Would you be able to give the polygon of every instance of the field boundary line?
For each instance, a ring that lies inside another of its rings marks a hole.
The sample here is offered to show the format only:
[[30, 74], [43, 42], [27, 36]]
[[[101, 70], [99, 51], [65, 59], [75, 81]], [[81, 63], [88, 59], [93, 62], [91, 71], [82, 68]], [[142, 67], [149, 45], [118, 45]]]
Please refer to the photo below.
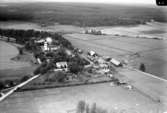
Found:
[[142, 73], [150, 77], [161, 80], [162, 81], [167, 82], [167, 80], [163, 78], [161, 78], [149, 73], [143, 72], [139, 70], [133, 68], [133, 70], [137, 71], [138, 72]]

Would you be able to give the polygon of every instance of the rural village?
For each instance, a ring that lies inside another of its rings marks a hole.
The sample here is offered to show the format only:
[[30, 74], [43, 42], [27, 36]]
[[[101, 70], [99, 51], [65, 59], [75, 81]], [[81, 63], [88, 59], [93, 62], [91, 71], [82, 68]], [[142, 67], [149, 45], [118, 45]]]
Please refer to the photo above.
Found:
[[[7, 90], [17, 86], [22, 83], [28, 81], [34, 77], [34, 75], [39, 75], [41, 76], [39, 77], [44, 79], [40, 81], [39, 82], [28, 85], [24, 88], [19, 87], [19, 90], [27, 90], [50, 87], [57, 87], [74, 85], [98, 83], [101, 82], [109, 82], [113, 81], [113, 85], [122, 85], [126, 87], [124, 88], [131, 89], [132, 89], [132, 86], [127, 83], [121, 81], [121, 83], [119, 80], [116, 75], [117, 75], [117, 69], [121, 68], [126, 64], [108, 56], [106, 57], [101, 56], [97, 53], [94, 51], [84, 51], [79, 48], [72, 47], [69, 42], [69, 48], [68, 45], [64, 45], [58, 40], [48, 36], [47, 36], [43, 38], [30, 37], [25, 43], [22, 48], [18, 47], [19, 51], [19, 55], [15, 58], [12, 60], [15, 60], [20, 61], [24, 59], [25, 61], [26, 54], [30, 54], [30, 52], [32, 52], [32, 56], [28, 58], [29, 63], [30, 62], [37, 67], [33, 72], [33, 75], [26, 75], [19, 79], [21, 80], [9, 80], [1, 81], [1, 99], [4, 96]], [[15, 43], [17, 39], [13, 37], [9, 37], [10, 34], [4, 35], [2, 33], [3, 30], [1, 30], [1, 40], [5, 40], [8, 42]], [[31, 32], [31, 30], [27, 31], [24, 32]], [[13, 30], [8, 30], [11, 31]]]

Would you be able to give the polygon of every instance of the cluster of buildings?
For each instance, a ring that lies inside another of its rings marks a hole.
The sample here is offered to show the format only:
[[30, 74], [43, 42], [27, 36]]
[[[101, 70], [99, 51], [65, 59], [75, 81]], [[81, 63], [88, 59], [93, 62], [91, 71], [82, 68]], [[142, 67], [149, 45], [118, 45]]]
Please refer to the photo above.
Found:
[[[60, 45], [56, 42], [54, 41], [56, 40], [54, 40], [50, 37], [47, 37], [47, 38], [36, 40], [35, 39], [35, 43], [39, 44], [41, 48], [42, 52], [46, 53], [53, 52], [59, 49], [60, 49]], [[54, 71], [59, 71], [63, 70], [64, 71], [68, 71], [68, 65], [66, 61], [61, 61], [63, 62], [58, 62], [54, 65], [56, 65], [56, 69], [55, 67]], [[39, 64], [42, 64], [42, 62], [40, 58], [38, 58], [36, 59]], [[72, 53], [68, 50], [64, 51], [69, 55], [70, 54], [71, 56]], [[50, 62], [50, 59], [48, 58], [45, 60], [48, 62]], [[53, 45], [53, 40], [54, 42], [54, 43]]]
[[102, 31], [101, 30], [93, 29], [87, 29], [83, 32], [86, 34], [101, 35], [103, 35]]
[[57, 44], [53, 44], [53, 39], [50, 37], [46, 37], [48, 38], [37, 40], [36, 39], [35, 43], [43, 45], [41, 47], [41, 48], [43, 52], [52, 51], [54, 51], [60, 48], [61, 47]]
[[94, 61], [94, 66], [93, 66], [97, 71], [98, 73], [103, 74], [104, 74], [112, 76], [111, 71], [111, 65], [118, 67], [121, 67], [122, 65], [123, 64], [119, 61], [113, 58], [111, 58], [109, 57], [105, 59], [97, 54], [97, 53], [93, 51], [89, 51], [88, 54], [87, 58], [91, 60], [93, 63]]

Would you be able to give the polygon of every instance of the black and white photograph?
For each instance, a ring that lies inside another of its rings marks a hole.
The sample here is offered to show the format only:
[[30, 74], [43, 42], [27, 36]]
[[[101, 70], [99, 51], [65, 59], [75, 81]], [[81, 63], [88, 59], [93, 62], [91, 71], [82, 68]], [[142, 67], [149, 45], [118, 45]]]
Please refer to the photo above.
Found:
[[166, 0], [0, 0], [0, 113], [167, 113], [167, 9]]

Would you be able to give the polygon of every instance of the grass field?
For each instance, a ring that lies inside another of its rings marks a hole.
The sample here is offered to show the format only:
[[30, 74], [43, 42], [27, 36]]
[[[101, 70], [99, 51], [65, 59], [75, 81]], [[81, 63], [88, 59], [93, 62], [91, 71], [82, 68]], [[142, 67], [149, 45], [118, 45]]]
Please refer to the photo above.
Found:
[[68, 111], [75, 110], [77, 105], [78, 101], [83, 100], [87, 101], [90, 105], [96, 101], [97, 105], [109, 111], [113, 110], [117, 111], [121, 111], [122, 110], [127, 111], [124, 113], [133, 113], [137, 112], [142, 113], [157, 113], [158, 110], [159, 112], [163, 110], [163, 106], [142, 95], [140, 92], [127, 90], [121, 87], [113, 87], [108, 83], [104, 84], [101, 84], [71, 87], [62, 88], [54, 89], [49, 89], [33, 91], [21, 92], [16, 93], [11, 96], [6, 100], [1, 103], [0, 104], [0, 108], [2, 113], [4, 112], [11, 113], [63, 113], [67, 113]]
[[149, 22], [145, 25], [129, 26], [127, 30], [126, 28], [128, 27], [117, 26], [119, 27], [99, 27], [102, 29], [103, 33], [108, 34], [112, 34], [123, 35], [131, 37], [140, 37], [155, 38], [155, 37], [157, 38], [161, 38], [166, 39], [167, 32], [166, 28], [167, 30], [167, 24], [165, 23], [153, 22]]
[[0, 68], [0, 70], [9, 69], [15, 69], [28, 66], [30, 65], [28, 63], [18, 62], [13, 61], [10, 59], [18, 55], [18, 51], [16, 47], [11, 45], [12, 44], [5, 43], [7, 42], [0, 41], [0, 54], [1, 52], [0, 57], [0, 65], [1, 63]]
[[18, 51], [16, 47], [9, 43], [3, 42], [5, 41], [0, 41], [0, 54], [1, 52], [0, 57], [0, 78], [1, 80], [10, 79], [16, 79], [21, 77], [32, 72], [33, 66], [32, 68], [28, 62], [21, 62], [17, 61], [17, 62], [10, 59], [17, 56], [18, 55]]

